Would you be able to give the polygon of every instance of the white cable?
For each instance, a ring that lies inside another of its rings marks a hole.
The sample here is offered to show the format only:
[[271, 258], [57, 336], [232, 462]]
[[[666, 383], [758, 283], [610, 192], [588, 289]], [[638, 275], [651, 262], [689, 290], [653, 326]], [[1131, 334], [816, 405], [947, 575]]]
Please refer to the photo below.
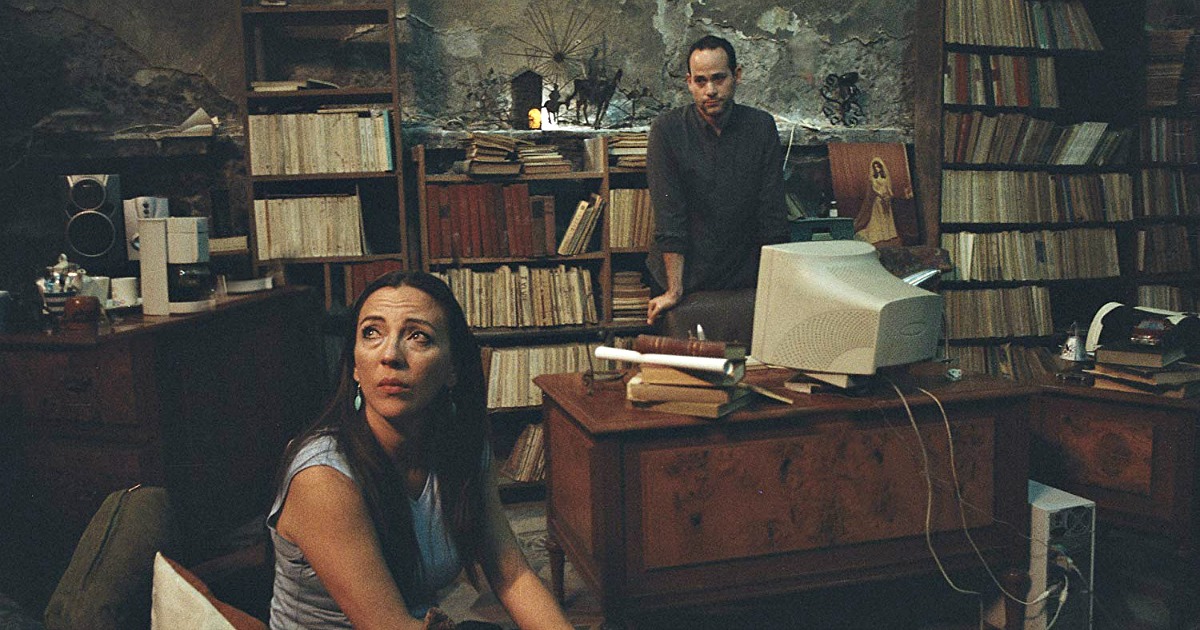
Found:
[[[955, 496], [963, 532], [990, 578], [1003, 595], [1027, 607], [1044, 601], [1054, 589], [1049, 588], [1032, 601], [1026, 601], [1008, 592], [1003, 586], [995, 575], [970, 533], [965, 514], [961, 492], [961, 488], [957, 475], [953, 436], [947, 414], [941, 402], [934, 394], [923, 388], [916, 389], [931, 398], [939, 409], [946, 430], [948, 445], [949, 465], [952, 477]], [[905, 401], [906, 411], [908, 406]]]
[[1069, 574], [1064, 572], [1064, 579], [1063, 586], [1058, 599], [1059, 603], [1058, 607], [1049, 623], [1048, 623], [1045, 630], [1051, 630], [1065, 606], [1069, 590]]
[[904, 395], [891, 379], [886, 379], [889, 384], [896, 392], [904, 406], [920, 448], [925, 476], [927, 494], [924, 532], [928, 550], [947, 584], [955, 591], [965, 595], [981, 595], [981, 593], [961, 588], [951, 579], [944, 567], [932, 543], [931, 528], [933, 493], [932, 478], [930, 472], [928, 454], [913, 414]]

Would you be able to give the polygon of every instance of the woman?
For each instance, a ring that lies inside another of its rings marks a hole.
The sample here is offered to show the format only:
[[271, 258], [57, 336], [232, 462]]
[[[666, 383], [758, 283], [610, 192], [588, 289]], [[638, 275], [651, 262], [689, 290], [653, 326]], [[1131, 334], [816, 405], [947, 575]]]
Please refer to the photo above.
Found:
[[463, 566], [474, 581], [477, 563], [502, 604], [521, 629], [570, 628], [559, 606], [527, 563], [503, 513], [496, 489], [489, 448], [485, 392], [479, 349], [449, 288], [431, 275], [418, 272], [392, 272], [367, 286], [353, 307], [354, 327], [343, 352], [340, 382], [332, 401], [315, 423], [288, 445], [281, 488], [267, 520], [277, 552], [270, 628], [433, 628], [436, 591], [453, 581]]
[[896, 228], [892, 205], [893, 193], [888, 168], [881, 158], [873, 156], [868, 175], [870, 190], [864, 199], [858, 214], [855, 218], [854, 225], [855, 234], [858, 239], [877, 245], [885, 243], [890, 244], [899, 244], [899, 236]]

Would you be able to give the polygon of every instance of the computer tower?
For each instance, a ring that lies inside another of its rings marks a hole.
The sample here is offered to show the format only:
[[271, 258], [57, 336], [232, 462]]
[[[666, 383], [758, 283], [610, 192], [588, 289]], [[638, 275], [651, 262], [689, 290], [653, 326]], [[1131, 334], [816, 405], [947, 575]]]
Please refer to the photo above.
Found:
[[1093, 606], [1093, 579], [1095, 528], [1095, 502], [1031, 480], [1027, 484], [1031, 517], [1030, 568], [1031, 587], [1028, 598], [1035, 598], [1049, 588], [1066, 583], [1068, 587], [1067, 599], [1059, 611], [1059, 587], [1041, 602], [1026, 608], [1025, 630], [1044, 630], [1053, 618], [1055, 630], [1084, 630], [1092, 628]]

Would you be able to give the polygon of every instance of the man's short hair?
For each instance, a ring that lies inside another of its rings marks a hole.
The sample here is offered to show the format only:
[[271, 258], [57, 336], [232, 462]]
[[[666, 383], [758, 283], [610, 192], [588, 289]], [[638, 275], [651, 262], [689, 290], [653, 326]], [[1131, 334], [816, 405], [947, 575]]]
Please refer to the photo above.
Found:
[[698, 50], [710, 50], [721, 49], [725, 51], [729, 64], [730, 71], [734, 71], [738, 68], [737, 63], [736, 54], [731, 43], [727, 40], [717, 36], [711, 35], [706, 35], [693, 43], [689, 49], [686, 62], [689, 75], [690, 73], [690, 58], [693, 53]]

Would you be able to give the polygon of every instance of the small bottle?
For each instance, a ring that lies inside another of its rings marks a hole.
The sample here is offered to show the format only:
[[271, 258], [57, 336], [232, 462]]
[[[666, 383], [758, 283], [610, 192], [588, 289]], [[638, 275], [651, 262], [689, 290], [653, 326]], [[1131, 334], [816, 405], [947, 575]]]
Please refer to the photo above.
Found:
[[829, 209], [828, 216], [831, 218], [836, 218], [840, 215], [838, 215], [837, 201], [832, 199], [829, 203]]

